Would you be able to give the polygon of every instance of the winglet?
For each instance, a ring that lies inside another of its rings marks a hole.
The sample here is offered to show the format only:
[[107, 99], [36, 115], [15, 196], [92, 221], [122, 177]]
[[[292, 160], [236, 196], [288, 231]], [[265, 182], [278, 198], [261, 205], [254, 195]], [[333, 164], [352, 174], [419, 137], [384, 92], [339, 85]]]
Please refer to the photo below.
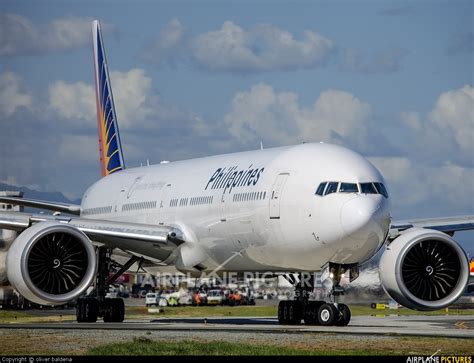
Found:
[[99, 21], [95, 19], [92, 24], [93, 51], [97, 114], [101, 176], [106, 176], [120, 170], [125, 169], [119, 132], [108, 69], [103, 41]]

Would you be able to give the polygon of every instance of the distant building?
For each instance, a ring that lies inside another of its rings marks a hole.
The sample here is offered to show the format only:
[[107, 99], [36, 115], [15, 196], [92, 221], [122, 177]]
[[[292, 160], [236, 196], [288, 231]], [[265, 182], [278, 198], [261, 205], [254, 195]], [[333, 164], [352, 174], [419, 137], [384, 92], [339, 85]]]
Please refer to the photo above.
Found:
[[[0, 229], [0, 251], [3, 249], [7, 249], [16, 237], [17, 233], [15, 231]], [[19, 206], [10, 204], [0, 203], [0, 211], [4, 211], [23, 212], [23, 206]], [[16, 197], [23, 198], [23, 192], [19, 191], [0, 191], [0, 197]]]
[[[0, 211], [6, 211], [6, 210], [11, 211], [22, 212], [24, 207], [20, 206], [12, 205], [10, 204], [0, 203]], [[24, 193], [20, 191], [0, 191], [0, 197], [13, 197], [22, 198]]]

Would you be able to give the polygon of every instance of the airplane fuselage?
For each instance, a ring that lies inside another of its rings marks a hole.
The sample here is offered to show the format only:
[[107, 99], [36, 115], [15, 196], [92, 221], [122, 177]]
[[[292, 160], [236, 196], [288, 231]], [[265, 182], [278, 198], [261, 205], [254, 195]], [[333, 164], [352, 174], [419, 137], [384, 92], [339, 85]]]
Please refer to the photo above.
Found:
[[[211, 270], [225, 261], [225, 271], [295, 271], [299, 270], [318, 271], [328, 262], [349, 264], [368, 260], [381, 247], [388, 233], [390, 218], [388, 197], [378, 193], [364, 193], [359, 183], [384, 183], [382, 175], [366, 158], [344, 147], [323, 143], [301, 145], [214, 156], [123, 170], [101, 179], [89, 188], [82, 199], [82, 217], [156, 225], [176, 225], [184, 232], [186, 242], [176, 267], [185, 270], [197, 266], [205, 270]], [[338, 191], [321, 196], [315, 193], [322, 182], [338, 182], [358, 185], [358, 191], [343, 191], [343, 185], [338, 184]], [[150, 248], [147, 253], [151, 258], [161, 259], [161, 255]], [[120, 245], [124, 250], [133, 247]]]

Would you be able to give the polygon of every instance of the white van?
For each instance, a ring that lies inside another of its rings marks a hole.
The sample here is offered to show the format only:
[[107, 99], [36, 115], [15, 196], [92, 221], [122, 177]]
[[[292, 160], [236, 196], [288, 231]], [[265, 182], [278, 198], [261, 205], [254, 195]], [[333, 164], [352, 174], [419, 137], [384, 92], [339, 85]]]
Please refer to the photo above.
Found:
[[158, 294], [156, 293], [147, 293], [145, 298], [145, 302], [147, 307], [155, 305], [156, 306], [158, 306]]

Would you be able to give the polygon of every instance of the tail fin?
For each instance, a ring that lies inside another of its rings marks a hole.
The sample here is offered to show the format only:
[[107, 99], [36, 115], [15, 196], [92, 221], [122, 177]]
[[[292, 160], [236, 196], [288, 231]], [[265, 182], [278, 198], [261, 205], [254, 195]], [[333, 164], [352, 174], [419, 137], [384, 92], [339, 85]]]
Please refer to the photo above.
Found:
[[92, 26], [94, 61], [96, 95], [97, 115], [99, 144], [101, 175], [106, 176], [120, 170], [125, 169], [119, 132], [109, 75], [99, 21], [94, 19]]

